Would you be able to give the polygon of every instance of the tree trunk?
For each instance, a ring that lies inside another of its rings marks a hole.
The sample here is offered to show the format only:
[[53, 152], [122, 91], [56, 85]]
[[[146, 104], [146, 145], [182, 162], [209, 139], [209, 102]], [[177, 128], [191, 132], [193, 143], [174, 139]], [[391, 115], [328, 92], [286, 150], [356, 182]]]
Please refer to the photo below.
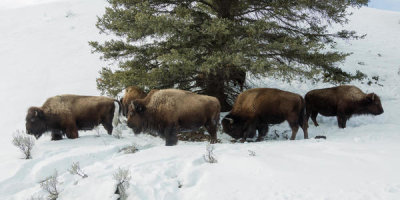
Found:
[[222, 67], [212, 72], [208, 73], [201, 73], [197, 75], [195, 79], [196, 83], [196, 86], [202, 88], [201, 94], [203, 94], [215, 97], [220, 101], [221, 107], [222, 112], [230, 111], [235, 100], [237, 95], [242, 91], [245, 86], [246, 72], [238, 67], [231, 65], [227, 65], [224, 67]]
[[221, 105], [221, 111], [224, 112], [230, 111], [232, 109], [232, 105], [228, 102], [228, 96], [226, 93], [225, 82], [223, 74], [219, 73], [215, 74], [217, 75], [211, 74], [209, 74], [206, 81], [204, 90], [204, 94], [216, 97], [219, 101]]

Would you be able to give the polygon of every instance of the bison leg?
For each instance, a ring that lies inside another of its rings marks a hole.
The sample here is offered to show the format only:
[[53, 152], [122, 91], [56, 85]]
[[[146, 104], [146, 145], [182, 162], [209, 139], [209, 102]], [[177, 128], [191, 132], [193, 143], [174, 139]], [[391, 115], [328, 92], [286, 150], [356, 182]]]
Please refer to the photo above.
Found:
[[78, 132], [78, 127], [77, 129], [76, 125], [69, 125], [71, 126], [67, 128], [66, 131], [66, 136], [70, 139], [74, 139], [79, 137]]
[[164, 134], [166, 142], [166, 146], [173, 146], [177, 144], [178, 140], [176, 131], [174, 127], [168, 127], [164, 130]]
[[[319, 126], [319, 124], [317, 122], [316, 118], [318, 114], [318, 112], [316, 111], [311, 111], [311, 118], [315, 126]], [[308, 119], [307, 122], [308, 124]]]
[[346, 126], [347, 117], [343, 115], [338, 115], [337, 118], [339, 128], [345, 128]]
[[269, 126], [268, 128], [268, 124], [260, 124], [260, 126], [259, 124], [257, 128], [258, 132], [258, 137], [256, 141], [260, 141], [264, 140], [264, 138], [267, 134]]
[[113, 130], [113, 127], [111, 123], [102, 123], [103, 126], [106, 130], [109, 135], [111, 135]]
[[210, 143], [212, 144], [217, 142], [217, 124], [215, 121], [214, 123], [212, 122], [208, 123], [205, 126], [207, 130], [210, 135]]
[[290, 140], [295, 140], [299, 127], [299, 126], [298, 122], [289, 122], [290, 128], [291, 126], [292, 134]]
[[57, 140], [61, 140], [62, 139], [62, 135], [63, 135], [62, 131], [58, 130], [53, 130], [51, 133], [51, 140], [55, 140], [53, 141]]
[[304, 135], [304, 139], [308, 139], [308, 124], [307, 123], [303, 123], [303, 125], [301, 127], [303, 131]]
[[248, 124], [245, 130], [243, 135], [243, 139], [246, 140], [246, 138], [253, 138], [255, 136], [256, 132], [256, 123], [254, 122], [248, 122]]

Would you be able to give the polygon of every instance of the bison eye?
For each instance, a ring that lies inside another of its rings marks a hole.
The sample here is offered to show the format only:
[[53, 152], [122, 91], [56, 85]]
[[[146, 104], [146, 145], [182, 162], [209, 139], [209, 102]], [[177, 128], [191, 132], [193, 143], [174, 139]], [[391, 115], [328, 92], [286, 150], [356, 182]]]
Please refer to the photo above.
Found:
[[29, 121], [34, 122], [36, 120], [33, 118]]

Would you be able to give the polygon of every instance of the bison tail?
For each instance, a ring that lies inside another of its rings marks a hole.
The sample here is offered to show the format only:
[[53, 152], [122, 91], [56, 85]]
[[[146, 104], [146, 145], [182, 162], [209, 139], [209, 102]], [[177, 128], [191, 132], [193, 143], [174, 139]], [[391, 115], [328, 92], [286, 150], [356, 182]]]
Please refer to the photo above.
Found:
[[121, 115], [122, 107], [120, 102], [118, 101], [114, 101], [114, 113], [112, 123], [114, 128], [115, 127], [119, 124], [119, 116]]
[[298, 122], [300, 126], [303, 126], [305, 118], [306, 118], [306, 108], [305, 101], [301, 96], [301, 109], [300, 111], [298, 120], [299, 120]]

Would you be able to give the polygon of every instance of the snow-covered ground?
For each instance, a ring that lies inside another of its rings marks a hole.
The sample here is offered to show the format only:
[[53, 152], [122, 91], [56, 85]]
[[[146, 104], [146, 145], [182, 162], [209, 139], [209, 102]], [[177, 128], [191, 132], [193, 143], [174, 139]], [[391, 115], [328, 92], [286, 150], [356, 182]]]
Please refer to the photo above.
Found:
[[[351, 118], [345, 130], [337, 129], [336, 118], [318, 117], [320, 127], [315, 127], [310, 123], [310, 136], [327, 135], [327, 140], [304, 139], [300, 130], [296, 141], [281, 139], [256, 143], [230, 144], [227, 134], [218, 134], [224, 143], [214, 145], [218, 163], [210, 164], [203, 160], [207, 142], [180, 142], [175, 147], [165, 147], [163, 140], [147, 135], [134, 136], [130, 130], [125, 130], [121, 140], [107, 135], [104, 129], [100, 127], [100, 138], [95, 131], [80, 132], [80, 139], [73, 140], [51, 141], [48, 135], [37, 140], [31, 160], [20, 159], [24, 156], [11, 144], [12, 134], [17, 130], [24, 130], [26, 110], [31, 106], [40, 106], [48, 97], [66, 93], [99, 95], [95, 83], [100, 67], [105, 65], [98, 56], [92, 54], [87, 41], [105, 39], [95, 27], [96, 17], [102, 15], [106, 1], [100, 0], [1, 0], [0, 8], [0, 100], [2, 136], [0, 140], [0, 199], [29, 199], [33, 197], [47, 197], [38, 182], [58, 171], [61, 191], [58, 199], [116, 199], [113, 175], [119, 168], [128, 169], [132, 177], [128, 191], [129, 199], [306, 199], [352, 199], [400, 199], [400, 36], [400, 13], [366, 8], [356, 11], [346, 27], [368, 35], [363, 41], [338, 41], [338, 48], [347, 52], [354, 52], [343, 64], [343, 68], [349, 71], [361, 70], [371, 76], [378, 76], [382, 86], [353, 83], [367, 92], [374, 92], [381, 96], [385, 114], [378, 116], [362, 116]], [[322, 83], [315, 85], [294, 81], [288, 84], [268, 79], [258, 85], [279, 88], [304, 95], [308, 90], [332, 86]], [[76, 161], [90, 177], [84, 179], [70, 174], [67, 169]], [[123, 154], [120, 149], [134, 143], [141, 151], [133, 154]], [[269, 135], [290, 130], [285, 123], [271, 127]], [[256, 156], [249, 156], [249, 150], [254, 151]]]

